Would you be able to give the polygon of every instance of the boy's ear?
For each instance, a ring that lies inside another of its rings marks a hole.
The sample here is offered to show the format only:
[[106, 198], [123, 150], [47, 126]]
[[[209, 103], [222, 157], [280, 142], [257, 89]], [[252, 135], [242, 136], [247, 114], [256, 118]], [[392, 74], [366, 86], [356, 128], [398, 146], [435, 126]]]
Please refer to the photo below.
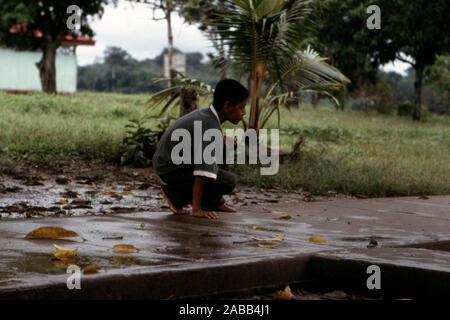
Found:
[[229, 101], [226, 101], [223, 106], [223, 110], [227, 112], [229, 112], [233, 106], [232, 105]]

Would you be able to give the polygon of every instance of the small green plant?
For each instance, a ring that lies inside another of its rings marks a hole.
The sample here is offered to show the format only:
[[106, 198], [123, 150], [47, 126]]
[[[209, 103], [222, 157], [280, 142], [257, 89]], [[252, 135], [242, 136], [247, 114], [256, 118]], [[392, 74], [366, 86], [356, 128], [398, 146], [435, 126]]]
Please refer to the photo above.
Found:
[[121, 159], [121, 165], [126, 165], [134, 167], [141, 167], [150, 166], [152, 162], [152, 158], [156, 150], [157, 145], [162, 135], [175, 118], [173, 117], [158, 119], [152, 115], [151, 119], [157, 119], [157, 125], [153, 128], [148, 128], [144, 127], [145, 120], [132, 119], [128, 121], [131, 123], [124, 126], [129, 130], [125, 132], [128, 134], [123, 140], [123, 146], [125, 150], [122, 154]]
[[414, 105], [412, 101], [404, 101], [397, 106], [397, 114], [400, 116], [411, 116], [413, 112], [414, 108]]

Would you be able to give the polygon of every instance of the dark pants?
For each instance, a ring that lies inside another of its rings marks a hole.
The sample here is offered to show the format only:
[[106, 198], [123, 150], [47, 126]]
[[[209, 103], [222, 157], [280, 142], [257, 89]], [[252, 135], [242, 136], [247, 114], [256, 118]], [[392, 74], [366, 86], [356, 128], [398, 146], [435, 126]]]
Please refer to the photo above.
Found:
[[[180, 166], [180, 168], [169, 174], [161, 175], [160, 177], [166, 184], [163, 188], [164, 191], [169, 198], [176, 207], [180, 208], [185, 205], [192, 204], [193, 186], [194, 178], [192, 169]], [[204, 192], [202, 199], [202, 207], [216, 207], [225, 203], [223, 195], [231, 193], [234, 189], [236, 185], [236, 176], [232, 173], [224, 169], [220, 168], [217, 174], [216, 180], [205, 178]]]

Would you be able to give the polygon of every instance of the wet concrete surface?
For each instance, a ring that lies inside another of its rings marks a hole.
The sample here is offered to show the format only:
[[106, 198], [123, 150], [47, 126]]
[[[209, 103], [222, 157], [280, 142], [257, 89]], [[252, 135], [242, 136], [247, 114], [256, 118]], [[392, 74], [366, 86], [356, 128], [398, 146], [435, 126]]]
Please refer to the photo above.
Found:
[[[422, 270], [429, 273], [438, 288], [428, 288], [428, 293], [435, 289], [442, 294], [447, 294], [450, 287], [450, 253], [447, 248], [450, 237], [450, 196], [436, 196], [423, 199], [416, 197], [361, 199], [322, 198], [312, 201], [293, 197], [283, 201], [269, 201], [255, 200], [255, 204], [238, 205], [238, 213], [219, 213], [219, 220], [210, 220], [174, 215], [148, 203], [148, 210], [126, 213], [115, 213], [108, 209], [93, 215], [64, 215], [24, 219], [1, 219], [0, 224], [0, 297], [18, 297], [39, 298], [54, 298], [52, 292], [64, 298], [172, 298], [207, 295], [229, 291], [285, 284], [321, 276], [338, 278], [340, 273], [345, 274], [345, 262], [380, 265], [382, 270], [390, 269], [392, 282], [399, 276], [391, 269], [420, 276]], [[72, 263], [82, 268], [90, 265], [102, 267], [97, 274], [82, 274], [82, 290], [69, 294], [66, 285], [67, 278], [66, 267]], [[79, 237], [53, 240], [24, 238], [30, 231], [43, 226], [59, 226], [78, 233]], [[49, 256], [55, 251], [53, 244], [69, 248], [78, 248], [77, 255], [68, 261], [52, 261]], [[136, 253], [114, 253], [112, 247], [118, 244], [130, 244], [141, 250]], [[228, 198], [236, 203], [232, 197], [266, 198], [277, 199], [277, 195], [247, 195], [243, 193]], [[310, 236], [321, 236], [327, 243], [310, 242]], [[281, 241], [262, 241], [256, 239], [268, 239], [284, 235]], [[359, 275], [361, 286], [365, 285], [368, 275]], [[371, 239], [376, 239], [376, 247], [367, 247]], [[156, 202], [157, 193], [146, 196]], [[22, 201], [15, 199], [2, 207]], [[435, 243], [431, 249], [422, 243]], [[143, 207], [143, 203], [137, 203], [136, 207]], [[43, 206], [38, 200], [35, 205]], [[105, 199], [97, 199], [96, 204]]]

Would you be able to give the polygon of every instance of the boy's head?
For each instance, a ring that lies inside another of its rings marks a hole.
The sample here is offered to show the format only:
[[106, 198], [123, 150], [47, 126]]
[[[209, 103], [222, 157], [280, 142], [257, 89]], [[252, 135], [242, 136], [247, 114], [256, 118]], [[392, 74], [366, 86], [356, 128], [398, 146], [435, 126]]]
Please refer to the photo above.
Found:
[[235, 124], [237, 124], [243, 117], [246, 114], [245, 109], [246, 104], [249, 97], [249, 91], [241, 84], [237, 81], [230, 79], [224, 79], [219, 82], [216, 87], [214, 94], [213, 106], [219, 115], [219, 117], [225, 121], [227, 120]]

